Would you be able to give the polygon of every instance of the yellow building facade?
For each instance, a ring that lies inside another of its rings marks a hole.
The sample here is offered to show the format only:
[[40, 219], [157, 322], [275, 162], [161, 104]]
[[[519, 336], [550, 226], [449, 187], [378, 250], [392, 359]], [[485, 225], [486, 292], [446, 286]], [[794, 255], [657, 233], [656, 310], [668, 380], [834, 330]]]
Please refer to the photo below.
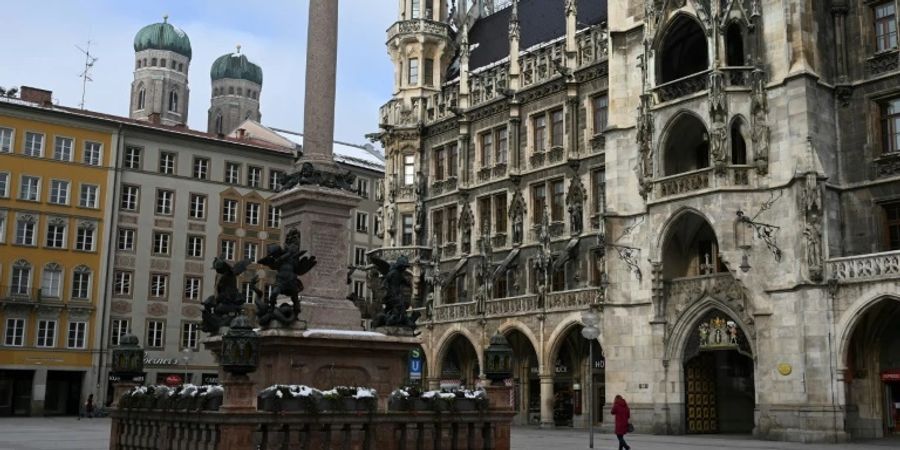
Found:
[[111, 234], [109, 230], [117, 139], [116, 128], [99, 120], [57, 110], [27, 107], [12, 101], [0, 102], [0, 325], [2, 332], [0, 351], [0, 415], [75, 414], [98, 383], [96, 367], [99, 354], [107, 255]]

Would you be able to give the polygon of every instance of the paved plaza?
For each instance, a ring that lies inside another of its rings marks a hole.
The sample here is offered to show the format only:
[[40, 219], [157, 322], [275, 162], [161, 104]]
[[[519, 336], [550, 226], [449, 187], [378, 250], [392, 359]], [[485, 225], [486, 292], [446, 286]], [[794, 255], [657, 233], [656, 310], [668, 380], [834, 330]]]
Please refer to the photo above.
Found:
[[[108, 448], [109, 419], [84, 419], [80, 421], [70, 417], [62, 418], [0, 418], [0, 450], [102, 450]], [[900, 439], [838, 445], [808, 445], [754, 440], [748, 437], [708, 436], [699, 437], [635, 435], [627, 439], [634, 450], [676, 450], [721, 449], [758, 450], [842, 450], [846, 449], [861, 450], [882, 450], [888, 448], [900, 449]], [[512, 450], [553, 450], [586, 449], [588, 438], [586, 432], [579, 430], [546, 430], [534, 428], [514, 427], [512, 435]], [[596, 434], [595, 439], [595, 449], [616, 449], [615, 437], [607, 434]]]

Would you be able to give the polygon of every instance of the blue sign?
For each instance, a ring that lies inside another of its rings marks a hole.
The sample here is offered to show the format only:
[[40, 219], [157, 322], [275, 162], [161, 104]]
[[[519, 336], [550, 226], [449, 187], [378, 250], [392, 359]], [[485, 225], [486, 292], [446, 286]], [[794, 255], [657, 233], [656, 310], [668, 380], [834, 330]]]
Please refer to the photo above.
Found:
[[422, 378], [423, 370], [423, 362], [421, 356], [420, 350], [411, 350], [409, 358], [409, 376], [410, 380], [419, 380]]

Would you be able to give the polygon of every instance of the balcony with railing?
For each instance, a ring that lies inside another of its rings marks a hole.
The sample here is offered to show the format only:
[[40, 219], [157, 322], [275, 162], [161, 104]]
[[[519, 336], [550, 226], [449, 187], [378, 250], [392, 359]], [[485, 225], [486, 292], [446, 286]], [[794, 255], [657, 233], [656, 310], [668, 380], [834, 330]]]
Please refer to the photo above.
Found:
[[547, 293], [546, 306], [547, 311], [555, 311], [578, 310], [597, 303], [600, 299], [601, 289], [594, 287], [556, 292]]
[[537, 295], [531, 294], [527, 295], [488, 300], [485, 305], [485, 313], [487, 317], [507, 317], [532, 313], [538, 311], [539, 307], [539, 300]]
[[887, 51], [878, 53], [866, 60], [866, 67], [867, 73], [871, 76], [877, 76], [884, 73], [897, 70], [900, 65], [900, 50], [894, 49]]
[[733, 165], [725, 168], [723, 173], [717, 174], [715, 168], [709, 167], [659, 178], [652, 180], [653, 191], [653, 198], [659, 199], [722, 188], [748, 187], [754, 172], [752, 166], [744, 165]]
[[421, 18], [419, 19], [403, 20], [395, 23], [387, 29], [387, 37], [389, 41], [395, 38], [402, 38], [417, 39], [421, 34], [429, 35], [445, 39], [449, 39], [451, 35], [451, 27], [446, 23]]
[[368, 254], [388, 261], [394, 261], [401, 256], [405, 256], [410, 261], [414, 261], [418, 260], [423, 261], [427, 261], [431, 260], [432, 254], [432, 250], [430, 247], [418, 246], [400, 246], [402, 247], [379, 248], [370, 251]]
[[827, 261], [828, 277], [839, 282], [848, 283], [894, 279], [900, 278], [900, 250], [894, 251], [845, 257], [833, 258]]
[[476, 317], [477, 313], [477, 302], [472, 301], [470, 302], [439, 305], [434, 307], [433, 316], [435, 322], [449, 322], [462, 321]]
[[696, 93], [706, 90], [708, 86], [710, 70], [696, 73], [671, 81], [657, 85], [654, 90], [656, 95], [657, 103], [661, 103], [678, 98], [684, 97]]

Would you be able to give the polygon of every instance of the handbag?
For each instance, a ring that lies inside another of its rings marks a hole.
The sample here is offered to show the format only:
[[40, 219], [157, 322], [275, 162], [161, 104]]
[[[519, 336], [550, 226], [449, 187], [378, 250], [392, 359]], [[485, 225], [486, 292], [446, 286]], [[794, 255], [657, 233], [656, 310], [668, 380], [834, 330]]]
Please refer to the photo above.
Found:
[[635, 429], [632, 423], [628, 422], [627, 424], [627, 428], [626, 429], [628, 433], [632, 433], [636, 430]]

